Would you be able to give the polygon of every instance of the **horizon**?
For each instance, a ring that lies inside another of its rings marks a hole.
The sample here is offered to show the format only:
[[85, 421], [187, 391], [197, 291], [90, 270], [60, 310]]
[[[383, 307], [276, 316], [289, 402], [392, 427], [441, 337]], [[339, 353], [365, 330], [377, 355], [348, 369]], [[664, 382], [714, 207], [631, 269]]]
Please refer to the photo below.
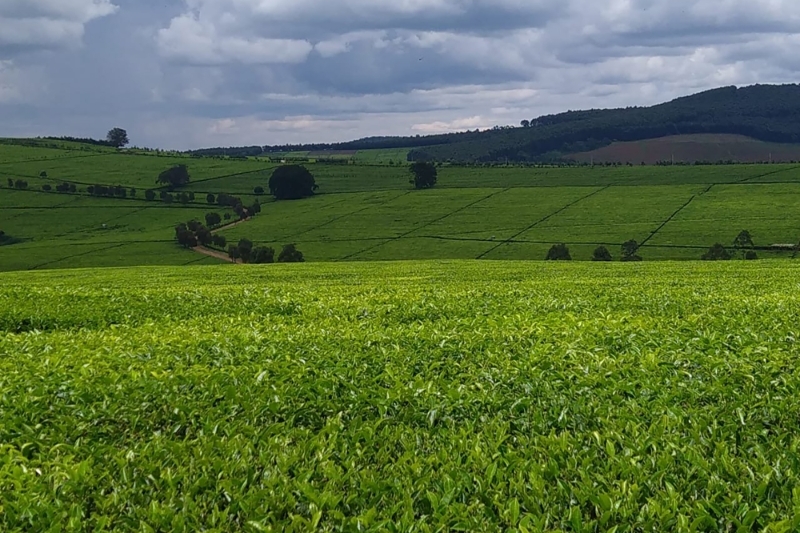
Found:
[[652, 0], [646, 2], [523, 0], [486, 1], [424, 0], [402, 5], [362, 0], [278, 0], [268, 3], [252, 0], [39, 0], [32, 2], [13, 0], [0, 8], [0, 137], [68, 136], [97, 138], [114, 126], [128, 130], [133, 145], [183, 151], [203, 147], [326, 144], [377, 136], [421, 136], [520, 124], [521, 120], [576, 109], [602, 109], [653, 105], [720, 86], [795, 83], [799, 69], [791, 53], [800, 29], [800, 5], [787, 0], [726, 3]]

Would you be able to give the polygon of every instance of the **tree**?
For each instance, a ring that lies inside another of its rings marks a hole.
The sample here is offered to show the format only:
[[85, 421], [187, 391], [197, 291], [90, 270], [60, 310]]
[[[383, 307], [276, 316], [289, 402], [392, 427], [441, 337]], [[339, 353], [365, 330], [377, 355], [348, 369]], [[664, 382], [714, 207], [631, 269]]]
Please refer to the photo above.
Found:
[[572, 259], [568, 248], [565, 244], [557, 244], [552, 246], [547, 255], [545, 260], [566, 260], [568, 261]]
[[732, 257], [722, 244], [716, 242], [702, 257], [703, 260], [708, 260], [712, 261], [721, 260], [730, 260]]
[[198, 244], [197, 238], [195, 236], [188, 228], [186, 224], [180, 224], [175, 228], [176, 236], [177, 240], [180, 245], [186, 248], [195, 248]]
[[127, 133], [124, 129], [118, 128], [114, 128], [108, 132], [107, 137], [107, 142], [112, 146], [119, 149], [129, 144], [129, 141]]
[[269, 186], [270, 192], [276, 199], [281, 200], [299, 199], [308, 197], [313, 195], [318, 188], [315, 182], [314, 177], [305, 167], [298, 165], [285, 165], [275, 169], [269, 181]]
[[216, 246], [222, 249], [225, 249], [227, 242], [226, 238], [222, 235], [214, 234], [212, 239], [212, 243]]
[[291, 263], [304, 262], [304, 258], [303, 253], [296, 249], [296, 244], [286, 244], [283, 248], [278, 257], [278, 263]]
[[202, 225], [194, 232], [198, 242], [204, 246], [210, 245], [213, 239], [213, 236], [209, 229]]
[[43, 179], [47, 179], [48, 177], [48, 175], [46, 171], [42, 171], [39, 173], [39, 177]]
[[131, 198], [135, 198], [137, 193], [137, 190], [134, 188], [130, 188], [129, 191], [129, 195]]
[[522, 120], [520, 124], [522, 126], [520, 127], [526, 128], [530, 127], [530, 123], [531, 124], [529, 120]]
[[422, 161], [416, 161], [410, 167], [410, 171], [412, 175], [410, 182], [419, 190], [432, 188], [437, 182], [438, 175], [436, 167], [433, 163]]
[[239, 241], [237, 247], [241, 258], [244, 263], [248, 263], [253, 249], [253, 243], [248, 239], [244, 238]]
[[14, 181], [12, 178], [8, 178], [7, 181], [8, 186], [9, 188], [13, 188], [14, 186]]
[[208, 204], [214, 204], [216, 203], [216, 199], [214, 195], [215, 194], [208, 193], [206, 199]]
[[258, 186], [254, 188], [254, 194], [259, 195], [263, 195], [265, 191], [263, 187], [259, 186]]
[[757, 254], [754, 250], [750, 250], [746, 252], [745, 256], [745, 260], [757, 260], [758, 258]]
[[252, 263], [261, 264], [274, 263], [275, 259], [275, 250], [270, 247], [265, 247], [261, 246], [254, 249], [252, 253]]
[[15, 188], [20, 189], [27, 189], [28, 185], [27, 181], [19, 179], [14, 182], [14, 184]]
[[600, 246], [595, 249], [593, 254], [592, 261], [605, 262], [612, 261], [613, 259], [608, 249], [604, 246]]
[[260, 203], [256, 200], [253, 205], [246, 209], [250, 215], [255, 215], [261, 212], [261, 207]]
[[631, 262], [642, 261], [642, 259], [637, 253], [639, 248], [639, 244], [634, 240], [630, 240], [622, 244], [621, 248], [622, 252], [622, 261], [627, 262]]
[[226, 221], [230, 220], [232, 218], [230, 213], [225, 213], [223, 217]]
[[216, 226], [220, 224], [222, 220], [220, 215], [217, 213], [209, 213], [205, 215], [206, 225], [210, 227]]
[[237, 260], [241, 257], [240, 251], [238, 247], [234, 245], [230, 245], [228, 248], [228, 254], [231, 259], [231, 260], [235, 262]]
[[190, 175], [188, 171], [188, 167], [183, 164], [176, 165], [160, 173], [156, 182], [163, 185], [167, 185], [172, 188], [176, 188], [188, 184], [190, 181]]
[[145, 199], [148, 201], [154, 201], [156, 197], [156, 195], [155, 191], [149, 189], [145, 191]]
[[734, 240], [733, 243], [734, 248], [740, 251], [743, 257], [745, 257], [746, 253], [745, 249], [749, 248], [750, 249], [754, 248], [754, 243], [751, 235], [748, 230], [742, 230]]
[[52, 190], [52, 186], [48, 184], [44, 184], [43, 186], [42, 184], [42, 190], [48, 192], [49, 192]]

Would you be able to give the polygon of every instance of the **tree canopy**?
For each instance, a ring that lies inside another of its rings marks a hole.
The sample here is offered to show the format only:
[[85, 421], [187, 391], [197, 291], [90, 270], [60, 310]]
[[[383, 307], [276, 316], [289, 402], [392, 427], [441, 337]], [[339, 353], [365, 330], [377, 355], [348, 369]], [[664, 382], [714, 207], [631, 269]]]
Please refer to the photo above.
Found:
[[269, 181], [269, 186], [270, 192], [276, 199], [281, 200], [299, 199], [308, 197], [313, 195], [318, 188], [315, 181], [314, 177], [309, 170], [300, 165], [284, 165], [275, 169]]
[[157, 179], [157, 183], [175, 188], [186, 185], [190, 182], [190, 175], [187, 166], [183, 164], [180, 164], [172, 167], [162, 172]]
[[414, 185], [416, 189], [428, 189], [434, 187], [437, 182], [438, 174], [436, 167], [432, 162], [418, 161], [410, 165], [410, 171], [412, 175], [410, 182]]
[[121, 148], [129, 144], [128, 136], [126, 130], [119, 128], [113, 128], [108, 132], [107, 137], [107, 143], [112, 146], [116, 148]]

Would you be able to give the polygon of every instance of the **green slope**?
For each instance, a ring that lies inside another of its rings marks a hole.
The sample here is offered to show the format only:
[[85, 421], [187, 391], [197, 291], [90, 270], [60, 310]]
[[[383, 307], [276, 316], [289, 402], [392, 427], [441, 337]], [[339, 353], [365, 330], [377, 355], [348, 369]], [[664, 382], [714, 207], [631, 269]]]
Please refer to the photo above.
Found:
[[[294, 241], [310, 261], [414, 259], [543, 259], [552, 243], [567, 243], [575, 259], [588, 260], [596, 246], [606, 245], [618, 259], [621, 244], [631, 238], [644, 244], [640, 254], [646, 259], [696, 259], [715, 242], [730, 244], [741, 229], [749, 229], [760, 247], [800, 242], [800, 168], [796, 165], [756, 165], [669, 167], [495, 168], [441, 166], [437, 188], [429, 191], [411, 190], [406, 166], [309, 164], [320, 187], [317, 197], [295, 202], [277, 202], [261, 195], [262, 213], [250, 221], [222, 232], [231, 243], [243, 237], [276, 248]], [[274, 165], [267, 161], [164, 157], [120, 154], [84, 154], [80, 151], [0, 145], [0, 230], [19, 243], [0, 247], [0, 270], [148, 264], [189, 264], [204, 258], [180, 248], [173, 241], [175, 224], [193, 219], [203, 220], [206, 213], [231, 214], [231, 210], [207, 205], [206, 194], [233, 193], [249, 204], [255, 200], [254, 187], [266, 187]], [[185, 191], [196, 198], [187, 204], [144, 201], [144, 193], [160, 171], [178, 162], [187, 164], [193, 177]], [[120, 185], [137, 189], [135, 198], [95, 198], [84, 192], [90, 184]], [[71, 182], [78, 190], [74, 195], [41, 190], [65, 182]], [[8, 189], [8, 180], [27, 180], [28, 190]]]

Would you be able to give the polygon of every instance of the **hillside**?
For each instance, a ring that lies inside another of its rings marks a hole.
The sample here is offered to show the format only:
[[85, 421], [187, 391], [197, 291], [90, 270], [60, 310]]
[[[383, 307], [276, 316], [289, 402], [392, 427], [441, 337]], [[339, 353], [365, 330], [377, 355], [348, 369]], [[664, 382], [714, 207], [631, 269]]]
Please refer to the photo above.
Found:
[[650, 107], [637, 107], [621, 109], [575, 111], [533, 119], [531, 127], [503, 129], [448, 137], [447, 144], [417, 149], [408, 156], [413, 159], [428, 158], [443, 161], [449, 160], [462, 161], [531, 161], [556, 158], [566, 154], [596, 149], [616, 141], [626, 142], [675, 135], [706, 133], [743, 135], [766, 142], [800, 143], [800, 85], [757, 85], [743, 88], [727, 87], [708, 91]]
[[431, 262], [122, 269], [0, 274], [0, 487], [0, 531], [21, 531], [67, 531], [253, 531], [605, 531], [797, 531], [797, 438], [800, 433], [800, 374], [797, 369], [798, 264], [787, 262], [720, 264], [554, 264]]
[[631, 142], [617, 142], [595, 150], [565, 155], [564, 158], [582, 163], [625, 163], [653, 165], [663, 163], [694, 163], [700, 161], [711, 163], [724, 162], [752, 163], [769, 162], [793, 162], [800, 161], [800, 144], [769, 143], [738, 135], [722, 134], [695, 134], [691, 135], [670, 136]]
[[[142, 265], [179, 265], [225, 261], [225, 245], [214, 258], [177, 245], [175, 226], [217, 214], [224, 224], [215, 231], [230, 244], [244, 238], [279, 251], [284, 244], [295, 243], [309, 262], [438, 259], [544, 259], [553, 244], [565, 243], [575, 260], [590, 260], [596, 247], [605, 246], [618, 261], [623, 243], [634, 239], [644, 260], [697, 259], [715, 242], [730, 246], [741, 229], [751, 231], [759, 257], [792, 256], [792, 245], [800, 241], [800, 165], [785, 164], [757, 165], [576, 167], [440, 167], [437, 187], [427, 191], [412, 190], [407, 165], [307, 163], [319, 187], [316, 196], [303, 200], [277, 202], [256, 189], [266, 188], [276, 163], [267, 160], [182, 157], [122, 152], [101, 152], [0, 144], [0, 270]], [[172, 193], [154, 183], [159, 173], [175, 164], [186, 164], [192, 181]], [[229, 225], [239, 218], [232, 208], [219, 203], [220, 194], [236, 196], [247, 206], [260, 202], [260, 214], [235, 226]], [[772, 244], [787, 244], [789, 251], [774, 251]]]

